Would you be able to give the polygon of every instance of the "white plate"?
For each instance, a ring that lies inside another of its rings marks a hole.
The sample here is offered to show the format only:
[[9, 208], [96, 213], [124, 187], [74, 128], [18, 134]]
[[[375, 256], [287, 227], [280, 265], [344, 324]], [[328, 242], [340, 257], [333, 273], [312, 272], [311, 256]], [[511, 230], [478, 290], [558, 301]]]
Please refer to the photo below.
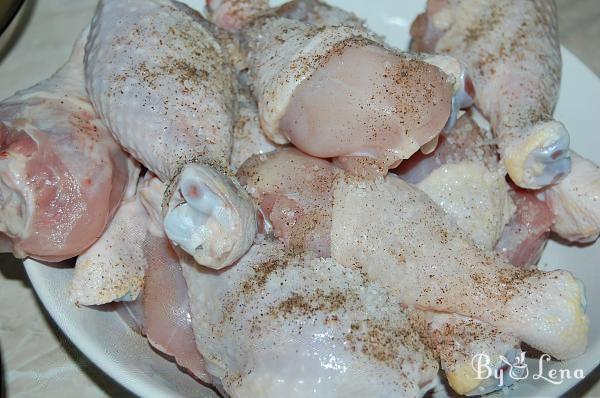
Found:
[[[152, 350], [142, 338], [132, 332], [115, 313], [75, 307], [68, 302], [66, 288], [72, 274], [72, 269], [45, 265], [32, 260], [25, 260], [25, 266], [34, 288], [54, 320], [75, 345], [97, 365], [117, 381], [133, 392], [144, 397], [195, 397], [214, 396], [213, 392], [194, 381]], [[555, 116], [569, 127], [572, 139], [572, 148], [600, 164], [600, 134], [597, 134], [598, 100], [600, 96], [600, 83], [597, 77], [569, 52], [563, 49], [564, 68], [560, 99]], [[570, 270], [587, 285], [588, 313], [591, 319], [590, 340], [588, 351], [579, 358], [562, 363], [552, 363], [553, 367], [573, 370], [581, 368], [586, 375], [598, 365], [600, 356], [600, 289], [594, 289], [594, 283], [598, 282], [600, 243], [584, 248], [572, 248], [550, 243], [542, 259], [542, 263]], [[409, 39], [408, 29], [416, 14], [424, 9], [424, 1], [400, 2], [396, 0], [339, 0], [330, 2], [353, 11], [360, 16], [366, 18], [370, 27], [380, 33], [385, 35], [390, 43], [405, 49]], [[577, 383], [575, 379], [565, 380], [560, 384], [552, 384], [541, 379], [535, 380], [530, 379], [519, 383], [516, 387], [506, 393], [511, 396], [557, 396], [565, 392]], [[13, 84], [11, 75], [0, 76], [1, 83]], [[48, 19], [42, 22], [51, 26], [54, 20]], [[537, 365], [530, 362], [530, 369], [535, 372]], [[198, 7], [199, 0], [189, 2]], [[24, 71], [28, 70], [23, 60]]]

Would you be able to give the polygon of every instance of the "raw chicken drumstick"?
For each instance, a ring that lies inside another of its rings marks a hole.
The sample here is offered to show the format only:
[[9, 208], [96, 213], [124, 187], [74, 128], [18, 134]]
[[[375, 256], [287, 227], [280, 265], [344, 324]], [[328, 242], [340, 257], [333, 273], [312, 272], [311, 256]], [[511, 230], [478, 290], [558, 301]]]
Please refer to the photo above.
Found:
[[102, 0], [98, 5], [87, 44], [85, 68], [88, 92], [94, 106], [121, 145], [170, 187], [164, 206], [164, 227], [170, 240], [202, 265], [219, 268], [229, 265], [242, 255], [252, 243], [256, 230], [255, 209], [235, 180], [228, 175], [227, 169], [231, 152], [233, 126], [236, 116], [235, 78], [225, 50], [211, 31], [211, 26], [196, 12], [180, 3], [167, 0]]
[[415, 20], [411, 29], [414, 50], [449, 54], [464, 62], [472, 76], [476, 94], [475, 104], [490, 121], [494, 132], [499, 139], [500, 153], [509, 175], [516, 184], [525, 188], [539, 188], [555, 183], [570, 172], [569, 135], [563, 124], [552, 119], [552, 113], [557, 101], [561, 74], [561, 59], [557, 28], [556, 6], [554, 0], [429, 0], [427, 10]]
[[[372, 280], [377, 280], [386, 287], [396, 290], [405, 303], [424, 310], [455, 313], [484, 321], [560, 359], [577, 356], [584, 350], [587, 340], [587, 320], [583, 308], [583, 293], [579, 284], [567, 271], [544, 272], [537, 270], [523, 270], [502, 262], [499, 255], [477, 248], [458, 228], [453, 220], [424, 193], [392, 175], [375, 181], [364, 181], [339, 173], [333, 178], [329, 178], [324, 185], [333, 179], [335, 183], [329, 189], [321, 188], [326, 200], [333, 201], [331, 231], [331, 256], [338, 263], [359, 268]], [[295, 209], [304, 205], [293, 191], [289, 198], [282, 194], [274, 195], [281, 204], [278, 214], [289, 216], [286, 225], [294, 226], [306, 213]], [[261, 193], [262, 178], [243, 166], [240, 172], [241, 181], [249, 182], [251, 194]], [[319, 184], [325, 180], [304, 177], [305, 184]], [[266, 182], [271, 186], [277, 186], [277, 182]], [[322, 222], [320, 231], [328, 227]], [[317, 169], [326, 170], [318, 164]], [[294, 185], [287, 183], [286, 188]]]
[[0, 230], [10, 242], [8, 249], [18, 257], [31, 257], [47, 261], [59, 261], [79, 255], [100, 236], [113, 215], [125, 191], [131, 173], [137, 166], [120, 148], [94, 111], [85, 91], [83, 68], [84, 46], [87, 29], [76, 44], [68, 62], [50, 78], [5, 100], [0, 103]]
[[584, 296], [581, 284], [568, 272], [561, 270], [546, 272], [534, 269], [526, 270], [514, 267], [502, 261], [500, 255], [480, 249], [467, 239], [451, 218], [423, 192], [391, 174], [387, 178], [369, 182], [348, 178], [339, 178], [334, 189], [334, 202], [332, 222], [332, 258], [342, 264], [353, 264], [368, 276], [397, 291], [406, 303], [422, 309], [460, 314], [486, 322], [559, 359], [576, 357], [584, 352], [587, 343], [588, 321], [584, 311]]
[[[239, 169], [238, 176], [260, 208], [273, 233], [284, 245], [287, 250], [297, 253], [307, 253], [326, 258], [331, 256], [330, 241], [333, 198], [332, 186], [336, 177], [342, 172], [329, 162], [303, 154], [295, 149], [287, 148], [251, 158]], [[504, 365], [500, 359], [500, 355], [509, 358], [519, 354], [518, 339], [500, 331], [488, 324], [454, 315], [446, 315], [438, 313], [414, 311], [410, 317], [422, 339], [439, 359], [451, 386], [459, 393], [481, 393], [497, 387], [496, 379], [478, 380], [471, 367], [471, 357], [483, 352], [495, 361], [493, 366], [498, 368]]]
[[219, 272], [186, 266], [182, 269], [189, 288], [192, 319], [197, 344], [215, 381], [232, 397], [261, 397], [265, 398], [294, 397], [420, 397], [436, 379], [438, 367], [431, 352], [424, 346], [409, 320], [408, 313], [397, 299], [375, 282], [368, 281], [357, 271], [328, 259], [292, 255], [283, 249], [281, 243], [259, 239], [237, 264]]
[[[470, 104], [464, 71], [453, 57], [400, 53], [385, 47], [364, 28], [355, 26], [317, 26], [279, 16], [276, 9], [266, 13], [258, 13], [255, 17], [243, 15], [245, 25], [237, 33], [248, 64], [254, 95], [257, 99], [261, 125], [265, 134], [276, 143], [290, 142], [303, 151], [317, 157], [336, 158], [347, 169], [357, 174], [383, 173], [427, 144], [434, 141], [444, 126], [452, 124], [458, 108]], [[219, 7], [212, 14], [219, 25], [227, 27], [231, 18], [241, 17], [240, 4], [235, 1], [224, 1], [219, 5], [230, 10], [223, 13]]]

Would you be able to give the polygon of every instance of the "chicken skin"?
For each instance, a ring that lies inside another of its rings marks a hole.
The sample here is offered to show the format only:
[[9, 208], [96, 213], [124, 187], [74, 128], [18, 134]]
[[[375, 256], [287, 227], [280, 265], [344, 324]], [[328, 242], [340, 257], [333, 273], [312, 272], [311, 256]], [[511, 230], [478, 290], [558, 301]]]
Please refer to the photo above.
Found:
[[419, 397], [435, 383], [438, 367], [433, 356], [412, 328], [407, 313], [394, 296], [381, 289], [378, 283], [366, 281], [361, 274], [332, 260], [292, 254], [286, 251], [278, 241], [259, 240], [236, 265], [220, 272], [185, 265], [183, 270], [189, 289], [192, 319], [198, 348], [206, 360], [208, 371], [231, 397], [343, 397], [354, 396], [385, 397]]
[[88, 93], [94, 106], [121, 145], [170, 187], [164, 206], [164, 223], [167, 236], [179, 249], [189, 254], [202, 265], [218, 268], [231, 264], [249, 248], [256, 231], [256, 216], [254, 207], [236, 181], [229, 176], [228, 170], [237, 105], [233, 69], [227, 57], [227, 52], [213, 32], [213, 27], [198, 13], [180, 3], [167, 0], [103, 0], [98, 4], [86, 49], [86, 77]]
[[563, 124], [553, 119], [552, 114], [558, 98], [561, 74], [561, 59], [557, 25], [555, 0], [535, 0], [531, 1], [509, 0], [429, 0], [427, 10], [415, 20], [411, 29], [414, 50], [449, 54], [464, 62], [472, 76], [476, 94], [475, 104], [489, 120], [498, 141], [501, 157], [512, 180], [519, 186], [532, 189], [544, 187], [557, 182], [570, 172], [569, 134]]
[[[310, 5], [298, 12], [299, 4], [267, 10], [243, 5], [256, 2], [234, 1], [209, 2], [214, 20], [219, 26], [233, 28], [243, 26], [237, 32], [252, 83], [253, 93], [257, 101], [261, 126], [265, 134], [274, 142], [281, 144], [290, 142], [303, 151], [317, 157], [338, 159], [343, 168], [360, 175], [383, 174], [434, 139], [446, 125], [452, 125], [458, 107], [470, 105], [466, 76], [457, 61], [447, 56], [402, 53], [387, 47], [352, 17], [340, 18], [338, 12], [327, 18], [318, 19]], [[239, 18], [240, 24], [231, 24], [231, 18]], [[348, 21], [348, 25], [327, 25], [336, 23]]]
[[90, 104], [85, 91], [83, 65], [86, 30], [75, 45], [69, 61], [50, 78], [16, 94], [0, 103], [0, 230], [6, 238], [7, 248], [18, 257], [30, 257], [47, 261], [59, 261], [79, 255], [101, 235], [115, 212], [124, 194], [135, 165], [117, 144]]

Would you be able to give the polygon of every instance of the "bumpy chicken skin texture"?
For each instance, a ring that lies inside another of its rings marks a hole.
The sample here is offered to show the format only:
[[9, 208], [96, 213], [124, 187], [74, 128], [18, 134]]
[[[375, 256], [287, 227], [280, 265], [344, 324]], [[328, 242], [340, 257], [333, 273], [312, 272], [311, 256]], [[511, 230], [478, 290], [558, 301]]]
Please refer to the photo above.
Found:
[[512, 180], [518, 185], [525, 188], [540, 188], [556, 182], [570, 172], [569, 143], [569, 134], [563, 125], [552, 118], [553, 109], [556, 104], [560, 84], [561, 60], [557, 26], [556, 7], [554, 0], [521, 1], [517, 0], [429, 0], [427, 11], [419, 16], [412, 25], [413, 48], [418, 51], [440, 52], [452, 55], [464, 62], [471, 72], [476, 92], [476, 105], [490, 121], [494, 132], [498, 138], [502, 159]]
[[171, 183], [165, 203], [164, 224], [169, 239], [203, 265], [218, 268], [230, 265], [249, 248], [256, 231], [256, 213], [246, 195], [228, 173], [237, 103], [235, 92], [235, 77], [227, 53], [213, 32], [214, 27], [197, 12], [177, 2], [167, 0], [133, 1], [102, 0], [96, 10], [86, 50], [86, 76], [88, 92], [94, 105], [121, 145], [164, 182]]
[[199, 159], [225, 167], [229, 160], [236, 106], [234, 75], [225, 50], [211, 31], [211, 26], [196, 12], [179, 3], [166, 0], [128, 1], [103, 0], [98, 4], [86, 49], [86, 76], [88, 92], [94, 105], [121, 145], [163, 181], [169, 182], [186, 163]]

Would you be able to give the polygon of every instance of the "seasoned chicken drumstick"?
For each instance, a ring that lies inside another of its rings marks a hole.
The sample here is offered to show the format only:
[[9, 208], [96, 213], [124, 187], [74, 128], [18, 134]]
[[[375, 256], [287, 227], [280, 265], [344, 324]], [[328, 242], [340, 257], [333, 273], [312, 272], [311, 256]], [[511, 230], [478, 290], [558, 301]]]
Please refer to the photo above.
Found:
[[202, 265], [218, 268], [231, 264], [249, 248], [256, 231], [255, 209], [235, 180], [227, 175], [232, 143], [232, 132], [236, 114], [236, 101], [233, 72], [224, 49], [211, 31], [211, 27], [198, 13], [179, 3], [167, 0], [103, 0], [98, 4], [86, 49], [86, 76], [88, 92], [94, 106], [121, 145], [170, 187], [164, 206], [164, 227], [169, 238]]
[[[336, 177], [343, 172], [329, 162], [303, 154], [296, 149], [288, 148], [251, 158], [238, 171], [239, 178], [261, 209], [264, 217], [270, 224], [273, 233], [285, 246], [286, 250], [314, 255], [327, 258], [331, 256], [330, 241], [333, 200], [332, 186]], [[486, 353], [494, 362], [494, 368], [503, 366], [500, 356], [511, 357], [519, 354], [518, 339], [500, 331], [488, 324], [470, 319], [431, 312], [412, 311], [410, 318], [422, 339], [439, 359], [451, 386], [459, 393], [482, 393], [498, 386], [495, 380], [479, 380], [471, 367], [471, 359], [475, 354]]]
[[[358, 267], [372, 280], [376, 280], [401, 295], [405, 303], [426, 310], [456, 313], [486, 322], [560, 359], [577, 356], [584, 350], [587, 340], [587, 320], [583, 308], [583, 293], [579, 284], [567, 271], [546, 272], [519, 269], [504, 263], [498, 255], [478, 248], [460, 231], [453, 220], [424, 193], [392, 175], [375, 181], [364, 181], [339, 173], [336, 177], [310, 179], [303, 177], [306, 184], [324, 185], [319, 189], [333, 205], [331, 212], [331, 255], [338, 263]], [[276, 193], [275, 197], [281, 208], [276, 215], [283, 214], [289, 217], [285, 225], [308, 224], [303, 219], [309, 212], [296, 210], [297, 207], [310, 207], [298, 201], [303, 197], [292, 194], [288, 196]], [[267, 190], [260, 187], [278, 186], [276, 182], [262, 181], [262, 177], [244, 167], [240, 170], [240, 179], [250, 185], [249, 192], [271, 203]], [[326, 222], [315, 224], [321, 232], [327, 228]], [[326, 187], [334, 179], [333, 187]], [[318, 170], [327, 170], [319, 165]]]
[[554, 0], [535, 0], [531, 1], [511, 0], [429, 0], [427, 10], [415, 20], [411, 29], [414, 50], [449, 54], [464, 62], [472, 75], [476, 93], [476, 105], [490, 121], [494, 132], [499, 139], [500, 153], [511, 179], [518, 185], [525, 188], [539, 188], [555, 183], [570, 172], [569, 135], [563, 124], [552, 119], [552, 113], [557, 101], [561, 75], [561, 60], [557, 29], [556, 6]]
[[136, 168], [133, 161], [123, 152], [94, 111], [85, 91], [83, 68], [84, 47], [87, 29], [76, 44], [68, 62], [50, 78], [5, 100], [0, 103], [0, 230], [10, 242], [9, 250], [19, 257], [31, 257], [48, 261], [58, 261], [77, 256], [96, 240], [111, 219], [125, 191], [130, 175]]
[[[600, 206], [596, 206], [600, 199], [600, 168], [592, 162], [572, 151], [572, 172], [561, 181], [542, 190], [528, 190], [513, 186], [510, 193], [516, 208], [515, 213], [504, 229], [500, 240], [496, 246], [496, 250], [503, 252], [513, 265], [525, 266], [537, 263], [552, 231], [564, 239], [575, 242], [591, 242], [598, 238], [600, 231]], [[427, 155], [417, 153], [393, 171], [403, 179], [412, 183], [416, 183], [431, 196], [432, 190], [439, 190], [442, 185], [450, 183], [454, 184], [463, 177], [454, 173], [461, 168], [455, 164], [466, 161], [478, 163], [491, 171], [498, 170], [495, 146], [485, 127], [481, 127], [477, 121], [481, 115], [474, 113], [461, 116], [452, 132], [440, 134], [440, 141], [435, 151]], [[447, 211], [448, 205], [460, 210], [465, 207], [459, 196], [448, 190], [449, 195], [436, 195], [446, 203], [442, 205]], [[465, 192], [478, 192], [482, 184], [461, 184], [456, 188], [464, 188]], [[470, 212], [464, 216], [467, 225], [477, 219], [478, 226], [482, 217], [474, 217]], [[464, 229], [466, 223], [458, 222]], [[494, 198], [501, 200], [501, 195]]]
[[207, 362], [207, 369], [231, 397], [404, 397], [420, 397], [436, 378], [438, 367], [431, 353], [421, 342], [400, 302], [374, 282], [369, 282], [358, 272], [328, 259], [292, 255], [284, 250], [279, 242], [259, 240], [236, 265], [220, 272], [184, 266], [183, 270], [189, 289], [193, 325], [198, 347]]
[[337, 158], [345, 168], [357, 174], [383, 173], [435, 139], [447, 123], [451, 125], [456, 115], [456, 108], [470, 104], [464, 71], [453, 57], [399, 53], [380, 44], [377, 38], [360, 26], [329, 25], [317, 26], [285, 17], [286, 10], [276, 9], [253, 16], [243, 15], [243, 1], [222, 1], [220, 5], [230, 11], [224, 12], [218, 7], [212, 14], [218, 24], [228, 27], [230, 18], [242, 18], [244, 24], [238, 33], [253, 84], [253, 92], [258, 102], [260, 121], [265, 134], [276, 143], [291, 142], [301, 150], [314, 156], [326, 158]]
[[574, 358], [584, 352], [587, 343], [588, 321], [584, 311], [584, 297], [581, 284], [568, 272], [561, 270], [547, 272], [519, 269], [503, 262], [499, 255], [485, 251], [470, 243], [452, 220], [427, 195], [396, 177], [390, 174], [386, 179], [372, 182], [359, 181], [347, 178], [338, 179], [335, 187], [332, 228], [332, 257], [341, 264], [353, 264], [374, 280], [379, 280], [388, 287], [397, 289], [407, 303], [423, 309], [455, 313], [484, 321], [559, 359]]

